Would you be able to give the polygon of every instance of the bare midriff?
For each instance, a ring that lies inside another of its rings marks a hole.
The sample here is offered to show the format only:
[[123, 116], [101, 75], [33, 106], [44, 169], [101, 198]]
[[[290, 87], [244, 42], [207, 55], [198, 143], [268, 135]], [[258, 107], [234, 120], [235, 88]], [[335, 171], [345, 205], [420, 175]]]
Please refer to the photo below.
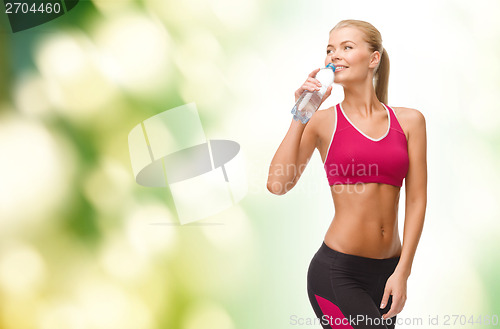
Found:
[[400, 187], [378, 183], [360, 183], [356, 184], [341, 184], [330, 186], [335, 209], [335, 214], [324, 239], [325, 244], [331, 248], [343, 253], [378, 259], [393, 258], [401, 255], [402, 248], [398, 228], [398, 210], [400, 191]]

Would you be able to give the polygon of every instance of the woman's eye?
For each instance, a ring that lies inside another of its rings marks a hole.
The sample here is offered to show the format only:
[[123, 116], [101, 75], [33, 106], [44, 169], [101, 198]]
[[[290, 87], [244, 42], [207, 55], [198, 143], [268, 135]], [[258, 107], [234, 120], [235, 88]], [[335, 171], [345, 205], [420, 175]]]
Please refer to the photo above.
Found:
[[[353, 49], [352, 48], [351, 46], [350, 46], [345, 46], [344, 49], [349, 48]], [[327, 50], [326, 53], [328, 54], [333, 50]]]

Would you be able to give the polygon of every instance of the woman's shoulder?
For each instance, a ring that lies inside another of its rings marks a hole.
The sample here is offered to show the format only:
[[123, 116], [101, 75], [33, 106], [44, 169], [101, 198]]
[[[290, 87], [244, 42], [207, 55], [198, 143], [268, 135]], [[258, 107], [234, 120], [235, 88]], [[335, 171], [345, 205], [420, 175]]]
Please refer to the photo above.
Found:
[[407, 130], [409, 131], [419, 126], [425, 125], [425, 118], [423, 114], [420, 110], [414, 108], [402, 107], [392, 107], [395, 113], [396, 117], [402, 126], [405, 131]]
[[391, 108], [394, 109], [394, 113], [395, 111], [397, 117], [402, 119], [409, 120], [419, 120], [419, 118], [423, 119], [424, 117], [423, 113], [419, 110], [414, 108], [402, 107], [395, 107], [391, 106]]
[[320, 131], [324, 130], [326, 126], [327, 127], [332, 126], [335, 122], [336, 118], [335, 111], [335, 106], [331, 106], [331, 107], [323, 109], [316, 111], [311, 119], [312, 121], [314, 117], [314, 124], [319, 131]]
[[313, 115], [310, 120], [308, 124], [313, 132], [317, 137], [317, 147], [320, 147], [325, 141], [329, 140], [329, 132], [331, 135], [331, 127], [334, 127], [335, 123], [335, 106], [331, 106], [331, 107], [324, 109], [317, 110]]
[[320, 126], [325, 123], [325, 120], [331, 119], [329, 120], [335, 119], [335, 113], [334, 115], [335, 106], [331, 106], [331, 107], [325, 109], [321, 109], [316, 111], [311, 118], [311, 123], [314, 123], [315, 126]]

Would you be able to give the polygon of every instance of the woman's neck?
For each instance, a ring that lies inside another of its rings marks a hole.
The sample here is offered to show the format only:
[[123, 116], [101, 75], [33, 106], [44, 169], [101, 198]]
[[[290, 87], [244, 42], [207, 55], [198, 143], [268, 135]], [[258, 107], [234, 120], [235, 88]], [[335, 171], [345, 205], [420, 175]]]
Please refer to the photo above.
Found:
[[361, 117], [369, 117], [372, 113], [378, 109], [382, 109], [383, 110], [381, 102], [378, 99], [375, 93], [374, 87], [370, 84], [366, 85], [359, 85], [359, 84], [354, 87], [344, 87], [344, 99], [342, 103], [343, 109], [348, 108], [350, 112], [358, 113]]

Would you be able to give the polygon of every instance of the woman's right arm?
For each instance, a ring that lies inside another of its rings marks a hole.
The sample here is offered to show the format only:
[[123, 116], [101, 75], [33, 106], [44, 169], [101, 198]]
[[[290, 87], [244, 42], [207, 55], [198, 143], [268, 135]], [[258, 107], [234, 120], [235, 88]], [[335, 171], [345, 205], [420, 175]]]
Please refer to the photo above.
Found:
[[[292, 119], [289, 129], [272, 160], [270, 166], [267, 184], [267, 188], [272, 194], [283, 195], [293, 188], [299, 179], [311, 157], [313, 152], [319, 141], [319, 137], [317, 127], [318, 123], [315, 118], [314, 114], [309, 121], [305, 124]], [[316, 69], [310, 73], [307, 79], [304, 83], [295, 93], [295, 100], [296, 102], [304, 90], [314, 91], [319, 89], [318, 80], [314, 78], [319, 69]], [[330, 95], [332, 87], [330, 86], [323, 97], [321, 103]]]

